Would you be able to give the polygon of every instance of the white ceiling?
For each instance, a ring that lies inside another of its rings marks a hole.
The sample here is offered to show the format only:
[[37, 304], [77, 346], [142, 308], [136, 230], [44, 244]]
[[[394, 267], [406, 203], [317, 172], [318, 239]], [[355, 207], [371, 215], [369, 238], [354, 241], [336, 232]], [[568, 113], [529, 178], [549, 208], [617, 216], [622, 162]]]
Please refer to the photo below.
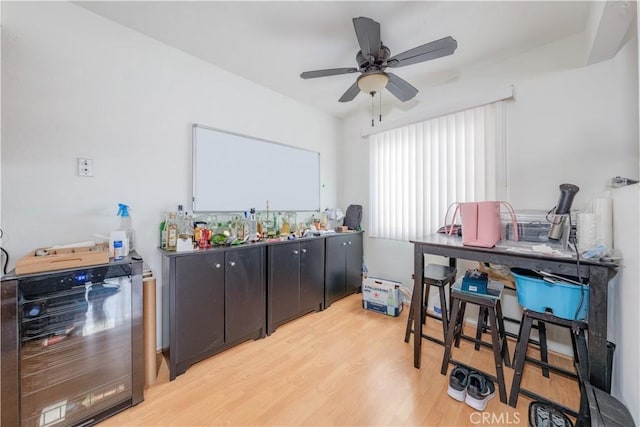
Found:
[[[361, 93], [350, 103], [339, 103], [338, 99], [355, 80], [358, 73], [304, 80], [299, 77], [300, 72], [328, 68], [357, 67], [355, 56], [359, 49], [352, 22], [352, 17], [365, 16], [380, 22], [382, 40], [394, 55], [422, 44], [450, 35], [458, 41], [458, 48], [453, 55], [427, 62], [394, 69], [394, 73], [420, 89], [452, 79], [465, 68], [482, 63], [491, 63], [584, 30], [589, 16], [589, 2], [577, 1], [469, 1], [411, 1], [329, 2], [321, 1], [247, 2], [89, 1], [76, 4], [123, 25], [211, 63], [221, 68], [338, 117], [345, 117], [357, 109], [369, 108], [370, 98]], [[385, 94], [384, 102], [400, 103], [389, 94]]]

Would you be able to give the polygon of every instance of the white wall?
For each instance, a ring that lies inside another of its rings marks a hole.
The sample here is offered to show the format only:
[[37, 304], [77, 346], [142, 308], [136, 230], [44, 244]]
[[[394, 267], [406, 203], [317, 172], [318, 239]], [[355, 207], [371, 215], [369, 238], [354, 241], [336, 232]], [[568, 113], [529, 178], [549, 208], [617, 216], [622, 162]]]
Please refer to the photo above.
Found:
[[[161, 214], [182, 202], [190, 212], [191, 184], [191, 124], [196, 123], [321, 152], [321, 208], [336, 206], [337, 171], [337, 141], [341, 138], [339, 120], [245, 80], [69, 3], [59, 2], [4, 2], [2, 20], [2, 211], [3, 245], [15, 261], [34, 248], [92, 239], [94, 233], [107, 234], [118, 227], [117, 202], [131, 204], [137, 250], [161, 281], [161, 257], [158, 249]], [[94, 178], [77, 177], [76, 157], [88, 157], [94, 160]], [[242, 158], [225, 158], [223, 152], [219, 162], [232, 162], [242, 168]], [[214, 182], [213, 186], [232, 186], [234, 182]], [[278, 168], [278, 159], [268, 159]]]
[[640, 301], [640, 273], [639, 269], [640, 253], [640, 185], [636, 184], [612, 190], [614, 217], [614, 236], [615, 246], [624, 259], [623, 266], [619, 268], [616, 277], [609, 284], [609, 324], [608, 339], [616, 344], [613, 367], [612, 384], [612, 394], [626, 404], [630, 409], [637, 425], [640, 421], [640, 389], [637, 384], [640, 379], [640, 368], [638, 364], [638, 354], [640, 354], [640, 313], [637, 308]]
[[[408, 116], [414, 118], [423, 113], [426, 119], [443, 105], [450, 105], [513, 84], [516, 92], [515, 100], [506, 102], [507, 132], [507, 197], [516, 209], [549, 209], [556, 204], [559, 194], [558, 185], [565, 182], [577, 184], [581, 189], [574, 202], [574, 208], [580, 209], [589, 198], [602, 194], [611, 178], [617, 175], [639, 178], [638, 109], [638, 53], [635, 33], [613, 60], [583, 67], [584, 35], [576, 35], [506, 60], [498, 64], [485, 64], [453, 78], [450, 83], [434, 87], [411, 81], [420, 91], [410, 110], [404, 111], [387, 97], [387, 104], [383, 108], [383, 121], [400, 123]], [[370, 109], [363, 104], [362, 112], [345, 120], [343, 128], [343, 143], [345, 155], [341, 157], [341, 183], [338, 196], [339, 204], [358, 203], [363, 205], [365, 212], [363, 226], [367, 230], [369, 211], [368, 144], [359, 134], [370, 126]], [[412, 288], [413, 250], [411, 243], [368, 238], [365, 231], [365, 259], [370, 275], [399, 281]], [[571, 352], [563, 329], [549, 332], [550, 347], [556, 351]], [[619, 312], [620, 319], [630, 325], [637, 325], [637, 317], [630, 307], [624, 305]], [[505, 303], [505, 315], [520, 313], [515, 298], [510, 297]], [[619, 373], [629, 367], [633, 357], [625, 350], [617, 368]], [[618, 378], [620, 390], [638, 386], [636, 378]], [[625, 401], [637, 418], [640, 406], [635, 396], [633, 401]], [[620, 332], [611, 331], [609, 338], [623, 341]], [[637, 282], [632, 275], [625, 286], [635, 286]], [[638, 259], [633, 257], [626, 262], [637, 263]], [[637, 336], [625, 337], [626, 340], [636, 340]], [[639, 218], [637, 208], [632, 214]]]

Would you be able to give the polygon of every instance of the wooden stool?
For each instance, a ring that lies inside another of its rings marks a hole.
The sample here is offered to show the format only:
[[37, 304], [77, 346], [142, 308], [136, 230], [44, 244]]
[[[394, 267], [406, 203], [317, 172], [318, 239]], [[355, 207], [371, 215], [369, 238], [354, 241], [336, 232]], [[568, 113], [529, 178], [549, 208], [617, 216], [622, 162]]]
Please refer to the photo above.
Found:
[[[549, 378], [549, 373], [550, 369], [556, 372], [567, 376], [571, 376], [575, 377], [575, 374], [562, 368], [552, 365], [548, 363], [548, 349], [546, 335], [546, 324], [541, 320], [536, 320], [536, 323], [532, 324], [532, 328], [538, 330], [538, 339], [530, 338], [528, 343], [538, 346], [540, 353], [540, 360], [534, 359], [526, 355], [526, 361], [540, 366], [544, 377]], [[482, 307], [479, 311], [476, 334], [476, 340], [480, 341], [483, 333], [489, 331], [488, 320], [488, 311]], [[521, 331], [522, 325], [521, 320], [503, 316], [503, 321], [519, 325]], [[506, 336], [517, 340], [520, 334], [520, 331], [516, 334], [505, 331]], [[508, 291], [516, 292], [515, 288], [505, 284], [504, 291]], [[476, 351], [479, 350], [480, 344], [478, 341], [474, 347]], [[515, 354], [512, 363], [515, 364]]]
[[[507, 403], [506, 390], [502, 362], [508, 367], [511, 366], [500, 301], [504, 285], [498, 282], [489, 282], [487, 295], [461, 290], [461, 280], [451, 288], [451, 323], [447, 333], [445, 344], [445, 350], [442, 363], [441, 373], [446, 376], [449, 363], [479, 372], [497, 383], [501, 402]], [[452, 343], [458, 343], [461, 336], [480, 345], [493, 348], [496, 377], [466, 365], [451, 358]], [[486, 309], [490, 321], [492, 342], [488, 343], [462, 335], [462, 331], [464, 320], [464, 314], [467, 303], [478, 305], [480, 309]]]
[[[425, 322], [427, 317], [435, 318], [442, 321], [443, 339], [446, 335], [449, 323], [449, 313], [447, 309], [446, 298], [446, 287], [451, 285], [455, 280], [457, 272], [456, 268], [452, 267], [434, 264], [428, 264], [424, 270], [424, 285], [426, 288], [424, 294], [424, 300], [421, 309], [423, 310]], [[434, 286], [438, 287], [441, 307], [441, 317], [430, 313], [427, 310], [430, 286]], [[406, 328], [405, 337], [404, 341], [409, 342], [410, 334], [416, 332], [412, 329], [412, 325], [414, 318], [415, 308], [412, 302], [410, 308]], [[421, 324], [420, 335], [424, 338], [444, 346], [444, 341], [423, 333]], [[415, 288], [412, 292], [416, 292]]]
[[[529, 339], [533, 321], [537, 321], [538, 325], [547, 323], [569, 328], [571, 332], [571, 338], [574, 356], [574, 362], [577, 371], [582, 370], [587, 370], [587, 367], [579, 364], [580, 360], [587, 361], [587, 351], [585, 334], [584, 331], [589, 328], [585, 321], [573, 320], [568, 320], [557, 317], [549, 313], [541, 313], [524, 309], [519, 336], [514, 356], [514, 372], [509, 401], [509, 406], [516, 407], [519, 393], [536, 400], [550, 403], [559, 407], [566, 412], [574, 416], [578, 417], [578, 412], [569, 408], [564, 407], [529, 390], [520, 387], [525, 361], [533, 361], [525, 355], [530, 341]], [[560, 373], [577, 379], [577, 375], [573, 373], [556, 368], [546, 363], [540, 362], [533, 359], [534, 363], [545, 365], [555, 371], [560, 371]], [[581, 401], [581, 407], [585, 405], [585, 401]], [[584, 408], [581, 408], [581, 412], [584, 412]]]

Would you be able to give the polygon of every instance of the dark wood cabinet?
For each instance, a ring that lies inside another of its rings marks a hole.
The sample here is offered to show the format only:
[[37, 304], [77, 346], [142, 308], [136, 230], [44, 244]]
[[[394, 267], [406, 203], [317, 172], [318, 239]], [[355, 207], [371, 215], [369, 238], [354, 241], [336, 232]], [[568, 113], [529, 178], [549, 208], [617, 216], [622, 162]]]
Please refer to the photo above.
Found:
[[264, 247], [254, 247], [233, 251], [225, 252], [225, 343], [232, 343], [260, 330], [264, 337], [265, 315], [265, 288]]
[[193, 364], [243, 341], [264, 337], [266, 333], [264, 247], [233, 249], [163, 257], [163, 274], [169, 277], [168, 296], [169, 332], [169, 375], [171, 380], [183, 373]]
[[333, 302], [359, 290], [361, 286], [361, 275], [363, 248], [362, 233], [348, 233], [350, 234], [330, 236], [326, 238], [325, 287], [325, 307], [329, 307]]
[[325, 242], [321, 239], [305, 241], [301, 242], [300, 264], [300, 312], [308, 312], [316, 310], [322, 310], [324, 306], [325, 263]]
[[261, 338], [274, 331], [278, 326], [312, 311], [320, 311], [336, 300], [358, 291], [361, 285], [361, 269], [363, 245], [362, 233], [346, 233], [285, 242], [262, 243], [184, 253], [163, 251], [162, 271], [163, 281], [163, 347], [168, 354], [169, 374], [170, 380], [183, 373], [193, 364], [247, 340]]
[[312, 311], [319, 311], [323, 308], [324, 280], [324, 239], [313, 239], [300, 242], [289, 242], [270, 246], [268, 250], [269, 268], [267, 286], [267, 329], [269, 334], [274, 331], [279, 325]]
[[224, 301], [224, 253], [212, 253], [196, 256], [176, 258], [176, 280], [179, 285], [175, 287], [175, 296], [177, 301], [187, 302], [174, 309], [175, 345], [172, 349], [175, 354], [175, 364], [187, 362], [201, 354], [205, 354], [224, 343], [225, 308]]

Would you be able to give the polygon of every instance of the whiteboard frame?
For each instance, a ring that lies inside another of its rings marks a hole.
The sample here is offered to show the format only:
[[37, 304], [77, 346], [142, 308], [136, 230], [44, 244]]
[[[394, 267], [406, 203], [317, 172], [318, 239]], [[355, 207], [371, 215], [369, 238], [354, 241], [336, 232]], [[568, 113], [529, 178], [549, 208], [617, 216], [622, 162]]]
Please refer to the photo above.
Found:
[[[197, 133], [198, 129], [215, 132], [228, 135], [247, 139], [251, 142], [270, 144], [290, 149], [302, 151], [317, 155], [318, 174], [317, 179], [317, 198], [316, 200], [317, 206], [311, 209], [307, 208], [301, 209], [281, 209], [277, 206], [269, 206], [269, 211], [285, 211], [308, 212], [319, 212], [321, 203], [321, 165], [320, 163], [321, 157], [319, 152], [303, 148], [251, 136], [194, 123], [192, 126], [192, 210], [194, 213], [225, 212], [234, 213], [246, 211], [250, 208], [253, 207], [258, 211], [262, 211], [266, 210], [256, 206], [248, 206], [243, 209], [236, 210], [218, 209], [208, 209], [200, 208], [196, 209], [197, 201], [197, 180], [198, 172], [197, 167], [198, 163], [197, 154]], [[281, 166], [286, 168], [286, 165]]]

